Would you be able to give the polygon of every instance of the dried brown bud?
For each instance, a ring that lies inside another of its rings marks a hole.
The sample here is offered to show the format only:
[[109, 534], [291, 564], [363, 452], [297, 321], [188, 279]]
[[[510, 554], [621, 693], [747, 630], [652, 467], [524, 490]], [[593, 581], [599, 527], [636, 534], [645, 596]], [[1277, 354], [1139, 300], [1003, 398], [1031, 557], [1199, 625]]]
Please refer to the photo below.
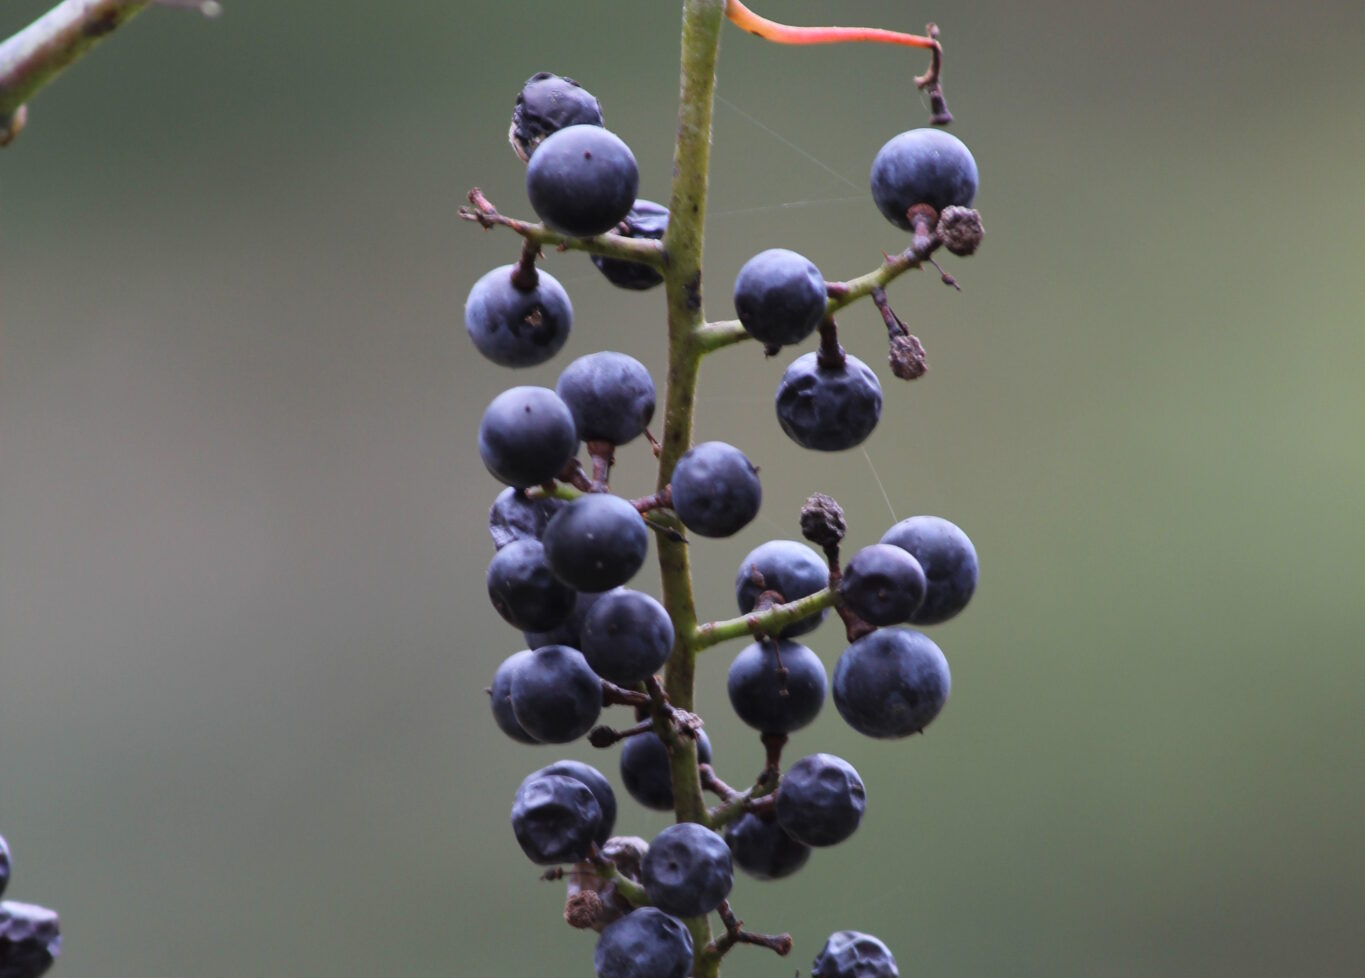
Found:
[[891, 336], [889, 340], [890, 350], [888, 359], [893, 375], [904, 380], [914, 380], [924, 375], [928, 369], [925, 351], [917, 337], [909, 334]]
[[569, 926], [579, 929], [597, 929], [598, 922], [603, 912], [602, 900], [597, 893], [590, 890], [581, 890], [568, 896], [564, 911], [564, 917]]
[[969, 207], [951, 206], [944, 209], [938, 223], [936, 232], [950, 253], [960, 256], [970, 256], [977, 250], [984, 235], [984, 230], [979, 213]]
[[837, 546], [846, 533], [847, 527], [842, 508], [833, 498], [822, 493], [814, 493], [809, 498], [801, 510], [800, 523], [803, 535], [806, 539], [823, 548]]

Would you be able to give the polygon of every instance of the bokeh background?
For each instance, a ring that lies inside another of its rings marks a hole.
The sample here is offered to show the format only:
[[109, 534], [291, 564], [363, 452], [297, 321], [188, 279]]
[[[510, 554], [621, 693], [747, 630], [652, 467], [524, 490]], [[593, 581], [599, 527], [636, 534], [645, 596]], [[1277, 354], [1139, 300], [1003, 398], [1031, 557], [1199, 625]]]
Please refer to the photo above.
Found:
[[[590, 975], [591, 939], [560, 924], [561, 889], [536, 881], [505, 822], [521, 776], [562, 755], [594, 760], [619, 785], [614, 752], [516, 746], [492, 726], [483, 687], [520, 640], [487, 605], [485, 510], [498, 490], [474, 451], [479, 413], [503, 386], [552, 382], [571, 357], [608, 347], [638, 356], [663, 384], [661, 296], [613, 291], [579, 254], [546, 257], [577, 308], [572, 342], [551, 364], [513, 375], [477, 358], [460, 325], [464, 293], [482, 272], [517, 255], [514, 237], [461, 224], [454, 213], [469, 186], [527, 217], [521, 166], [504, 143], [508, 111], [523, 78], [549, 68], [584, 81], [642, 163], [642, 195], [666, 200], [675, 107], [677, 2], [324, 3], [233, 0], [216, 23], [169, 10], [144, 14], [34, 101], [28, 131], [0, 157], [0, 821], [18, 860], [9, 896], [59, 906], [68, 940], [57, 976]], [[762, 539], [795, 535], [799, 502], [821, 489], [845, 503], [856, 547], [908, 514], [938, 512], [968, 529], [983, 556], [983, 583], [967, 614], [932, 631], [954, 668], [953, 702], [924, 738], [886, 744], [858, 738], [830, 708], [790, 749], [848, 756], [867, 780], [871, 809], [858, 835], [783, 884], [738, 883], [733, 902], [751, 927], [795, 934], [792, 959], [739, 948], [727, 973], [788, 978], [834, 929], [856, 927], [885, 937], [908, 975], [1358, 977], [1364, 960], [1365, 426], [1364, 8], [1357, 2], [1043, 3], [792, 2], [758, 7], [798, 23], [942, 24], [949, 100], [982, 171], [983, 251], [950, 265], [964, 292], [912, 273], [890, 289], [894, 305], [928, 346], [932, 373], [910, 386], [883, 375], [887, 411], [864, 453], [805, 455], [778, 433], [770, 398], [786, 361], [743, 346], [706, 363], [697, 435], [737, 442], [763, 468], [764, 514], [738, 538], [694, 547], [702, 614], [730, 616], [733, 567]], [[728, 28], [722, 46], [706, 271], [708, 313], [729, 319], [732, 276], [760, 248], [792, 246], [837, 280], [861, 273], [905, 243], [866, 198], [866, 170], [885, 139], [928, 118], [909, 80], [922, 60], [890, 48], [780, 49]], [[758, 740], [726, 714], [727, 646], [701, 662], [698, 696], [725, 776], [742, 783], [760, 763]], [[880, 322], [866, 304], [842, 316], [851, 352], [880, 364]], [[635, 445], [621, 454], [620, 490], [645, 492], [650, 460]], [[620, 829], [651, 836], [666, 820], [624, 801]], [[10, 0], [0, 28], [17, 28], [46, 5]], [[828, 624], [810, 642], [831, 668], [843, 644]]]

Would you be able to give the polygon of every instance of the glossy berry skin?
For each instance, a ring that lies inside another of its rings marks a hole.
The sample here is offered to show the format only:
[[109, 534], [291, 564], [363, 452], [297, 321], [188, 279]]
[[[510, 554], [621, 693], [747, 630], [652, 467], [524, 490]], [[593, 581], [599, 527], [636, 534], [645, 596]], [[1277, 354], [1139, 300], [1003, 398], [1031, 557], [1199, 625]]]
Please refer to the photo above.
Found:
[[522, 781], [523, 788], [530, 780], [549, 775], [560, 775], [578, 780], [590, 790], [598, 804], [601, 815], [599, 827], [593, 839], [600, 845], [604, 845], [613, 832], [617, 811], [617, 806], [613, 789], [608, 781], [596, 768], [577, 760], [563, 759], [535, 772]]
[[536, 744], [541, 743], [524, 730], [513, 713], [510, 700], [511, 681], [514, 674], [526, 665], [533, 653], [528, 649], [513, 654], [501, 663], [495, 673], [493, 681], [488, 691], [490, 696], [492, 712], [495, 722], [502, 731], [515, 741], [526, 744]]
[[[825, 699], [827, 683], [824, 667], [814, 652], [805, 646], [789, 640], [778, 639], [751, 643], [737, 655], [729, 670], [727, 687], [732, 707], [744, 723], [761, 732], [787, 734], [806, 726], [817, 717]], [[788, 674], [784, 677], [779, 674], [779, 659]]]
[[[619, 768], [622, 781], [627, 791], [637, 803], [652, 810], [672, 812], [674, 806], [668, 749], [656, 733], [650, 732], [627, 738], [622, 745]], [[712, 758], [711, 745], [705, 731], [700, 731], [697, 743], [698, 763], [709, 764]]]
[[582, 781], [570, 776], [553, 774], [531, 777], [523, 781], [516, 794], [511, 811], [511, 822], [517, 841], [529, 859], [540, 866], [583, 860], [596, 838], [602, 821], [601, 809], [593, 793]]
[[643, 518], [629, 501], [607, 493], [590, 493], [577, 498], [550, 520], [543, 539], [547, 560], [555, 575], [571, 587], [586, 592], [605, 591], [628, 582], [643, 565], [647, 552], [647, 532]]
[[641, 881], [652, 904], [667, 913], [680, 917], [700, 916], [711, 912], [727, 897], [733, 885], [733, 865], [730, 850], [720, 835], [694, 822], [684, 822], [667, 827], [652, 840], [643, 863]]
[[489, 565], [486, 575], [486, 587], [493, 606], [508, 623], [521, 630], [545, 630], [555, 627], [567, 619], [575, 606], [576, 592], [554, 576], [546, 561], [542, 544], [535, 540], [519, 540], [499, 550]]
[[871, 935], [855, 931], [848, 930], [832, 933], [814, 960], [810, 974], [812, 978], [898, 978], [898, 970], [894, 957], [882, 941]]
[[914, 225], [906, 213], [915, 205], [927, 205], [939, 213], [949, 206], [970, 206], [975, 196], [978, 185], [977, 165], [971, 153], [958, 138], [940, 129], [922, 128], [902, 133], [889, 140], [877, 153], [871, 168], [871, 188], [874, 202], [889, 222], [905, 230], [914, 230]]
[[907, 551], [919, 561], [926, 575], [928, 587], [924, 602], [909, 621], [917, 625], [934, 625], [952, 618], [965, 608], [977, 587], [979, 572], [977, 553], [970, 539], [959, 527], [947, 520], [934, 516], [922, 515], [908, 518], [896, 524], [883, 535], [881, 542], [897, 546]]
[[584, 735], [595, 725], [602, 709], [602, 681], [590, 668], [580, 652], [566, 646], [545, 646], [531, 652], [531, 657], [512, 671], [509, 696], [515, 719], [528, 734], [543, 743], [568, 743]]
[[783, 830], [798, 841], [813, 847], [831, 846], [843, 841], [854, 833], [864, 813], [866, 801], [863, 783], [856, 771], [849, 763], [833, 755], [820, 753], [808, 756], [793, 764], [783, 776], [776, 798], [776, 816]]
[[573, 609], [567, 619], [555, 628], [542, 632], [524, 631], [523, 636], [529, 649], [535, 649], [548, 645], [564, 645], [581, 650], [582, 628], [587, 616], [598, 600], [611, 591], [586, 593], [579, 591]]
[[867, 736], [884, 739], [905, 737], [922, 731], [940, 712], [948, 699], [951, 683], [948, 663], [937, 645], [923, 633], [908, 628], [879, 629], [853, 642], [840, 656], [834, 674], [834, 700], [840, 714], [851, 727]]
[[57, 912], [44, 907], [13, 901], [0, 902], [0, 978], [37, 978], [47, 972], [61, 951], [62, 942]]
[[773, 348], [801, 342], [817, 328], [825, 315], [827, 294], [825, 280], [816, 266], [802, 255], [786, 249], [776, 248], [763, 251], [746, 262], [737, 277], [734, 289], [734, 303], [739, 320], [747, 332], [766, 347]]
[[906, 622], [923, 603], [927, 590], [927, 578], [919, 562], [905, 550], [892, 545], [879, 543], [864, 548], [855, 553], [843, 573], [839, 590], [847, 607], [864, 620], [873, 625], [882, 626]]
[[[794, 601], [820, 590], [828, 584], [828, 568], [823, 559], [805, 544], [796, 541], [774, 540], [762, 544], [749, 553], [741, 563], [736, 578], [736, 596], [740, 614], [747, 614], [753, 609], [760, 594], [766, 591], [775, 591], [782, 595], [784, 602]], [[780, 637], [789, 638], [809, 632], [822, 622], [826, 613], [822, 610], [819, 614], [789, 625], [780, 632]]]
[[639, 179], [637, 163], [628, 146], [616, 135], [597, 125], [573, 125], [547, 136], [536, 148], [527, 166], [526, 187], [532, 208], [544, 223], [553, 230], [574, 237], [590, 237], [610, 231], [628, 215], [636, 199]]
[[526, 162], [545, 137], [570, 125], [603, 125], [603, 115], [599, 101], [574, 80], [548, 72], [538, 72], [526, 82], [516, 98], [508, 140], [521, 159]]
[[725, 837], [736, 866], [750, 876], [760, 880], [776, 880], [792, 875], [808, 862], [811, 848], [791, 838], [772, 816], [765, 818], [748, 812], [737, 821], [726, 828]]
[[589, 664], [598, 675], [620, 685], [633, 685], [652, 675], [663, 666], [671, 651], [674, 639], [674, 629], [668, 613], [659, 602], [648, 594], [624, 588], [617, 588], [603, 595], [583, 622], [581, 650]]
[[779, 383], [776, 398], [776, 412], [782, 430], [801, 447], [819, 451], [841, 451], [860, 445], [877, 426], [882, 406], [882, 390], [875, 374], [865, 363], [848, 354], [843, 364], [828, 366], [821, 363], [817, 352], [810, 352], [799, 357], [788, 367]]
[[642, 434], [652, 418], [656, 402], [655, 386], [646, 368], [640, 362], [625, 354], [607, 351], [580, 357], [567, 366], [557, 381], [556, 392], [572, 413], [579, 438], [585, 441], [600, 440], [616, 445], [624, 445]]
[[524, 489], [552, 480], [577, 453], [578, 438], [572, 414], [555, 392], [543, 387], [520, 386], [507, 390], [495, 397], [483, 415], [478, 435], [479, 452], [486, 468], [497, 479], [514, 488]]
[[594, 966], [597, 978], [685, 978], [692, 973], [693, 957], [693, 943], [690, 933], [680, 920], [654, 907], [641, 907], [603, 928], [595, 949]]
[[573, 312], [568, 295], [556, 279], [542, 270], [537, 270], [537, 285], [524, 291], [513, 285], [512, 276], [518, 266], [506, 265], [494, 269], [479, 279], [470, 291], [465, 307], [465, 321], [467, 332], [478, 350], [490, 361], [505, 367], [528, 367], [548, 361], [563, 347], [571, 331]]
[[566, 500], [550, 497], [531, 499], [522, 491], [507, 487], [498, 496], [490, 509], [488, 525], [496, 549], [500, 549], [518, 540], [532, 540], [539, 541], [550, 518], [567, 504]]
[[[663, 283], [663, 275], [651, 265], [593, 255], [590, 260], [614, 286], [635, 291], [643, 291]], [[669, 214], [667, 207], [644, 199], [638, 199], [624, 220], [623, 226], [617, 228], [617, 233], [630, 238], [661, 240], [666, 232]]]
[[724, 442], [712, 441], [695, 445], [679, 459], [671, 479], [672, 507], [687, 529], [702, 536], [717, 538], [731, 536], [749, 523], [759, 511], [762, 495], [757, 469], [740, 450]]
[[9, 848], [3, 836], [0, 836], [0, 895], [2, 895], [8, 883], [11, 873], [11, 860]]

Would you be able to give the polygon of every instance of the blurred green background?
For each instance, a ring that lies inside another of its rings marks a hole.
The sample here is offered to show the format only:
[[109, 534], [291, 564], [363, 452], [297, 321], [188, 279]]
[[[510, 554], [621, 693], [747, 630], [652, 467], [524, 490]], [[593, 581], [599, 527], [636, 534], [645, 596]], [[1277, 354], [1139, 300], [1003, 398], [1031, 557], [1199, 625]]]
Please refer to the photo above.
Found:
[[[513, 236], [462, 225], [454, 211], [474, 184], [510, 213], [530, 216], [505, 125], [519, 83], [541, 68], [575, 76], [593, 91], [642, 164], [642, 195], [666, 200], [675, 109], [678, 3], [335, 3], [233, 0], [216, 23], [168, 10], [143, 15], [33, 101], [28, 129], [0, 159], [0, 822], [17, 858], [10, 896], [58, 906], [68, 940], [56, 976], [591, 975], [591, 939], [560, 924], [561, 889], [537, 882], [505, 822], [520, 777], [562, 755], [594, 760], [619, 785], [614, 752], [515, 746], [492, 726], [483, 687], [520, 640], [487, 605], [485, 510], [498, 490], [474, 451], [479, 413], [503, 386], [552, 382], [570, 358], [605, 347], [637, 355], [663, 384], [661, 296], [613, 291], [579, 254], [546, 257], [576, 304], [575, 336], [551, 364], [514, 374], [482, 362], [462, 332], [461, 304], [475, 278], [518, 253]], [[737, 538], [694, 546], [702, 614], [730, 616], [733, 567], [762, 539], [796, 535], [795, 512], [811, 490], [833, 493], [849, 511], [853, 547], [875, 541], [895, 517], [936, 512], [967, 528], [983, 557], [982, 585], [968, 614], [932, 631], [954, 668], [953, 702], [924, 739], [871, 743], [848, 730], [832, 708], [794, 740], [791, 757], [824, 749], [852, 759], [868, 783], [869, 813], [858, 835], [783, 884], [738, 883], [733, 904], [752, 928], [793, 932], [792, 959], [739, 948], [726, 973], [788, 978], [835, 928], [867, 929], [889, 941], [905, 975], [1360, 976], [1365, 958], [1365, 713], [1365, 449], [1363, 8], [1358, 2], [1089, 4], [798, 2], [757, 6], [796, 23], [942, 24], [949, 102], [982, 170], [983, 251], [951, 264], [961, 295], [918, 273], [894, 283], [891, 300], [928, 348], [932, 373], [910, 386], [883, 375], [887, 409], [864, 454], [806, 455], [777, 433], [770, 397], [787, 359], [742, 346], [705, 365], [697, 437], [735, 441], [763, 468], [764, 514]], [[706, 272], [709, 315], [729, 319], [732, 276], [751, 253], [778, 245], [802, 250], [833, 280], [862, 273], [905, 243], [866, 198], [867, 167], [885, 139], [928, 118], [909, 80], [923, 60], [891, 48], [780, 49], [728, 28], [722, 45]], [[723, 686], [733, 644], [701, 662], [698, 693], [724, 776], [743, 783], [761, 762], [758, 741], [730, 716]], [[850, 351], [881, 364], [880, 320], [866, 304], [842, 316]], [[651, 460], [631, 445], [615, 485], [645, 492]], [[650, 836], [666, 823], [624, 799], [620, 829]], [[46, 5], [9, 0], [0, 29], [19, 27]], [[831, 667], [843, 645], [832, 623], [810, 642]]]

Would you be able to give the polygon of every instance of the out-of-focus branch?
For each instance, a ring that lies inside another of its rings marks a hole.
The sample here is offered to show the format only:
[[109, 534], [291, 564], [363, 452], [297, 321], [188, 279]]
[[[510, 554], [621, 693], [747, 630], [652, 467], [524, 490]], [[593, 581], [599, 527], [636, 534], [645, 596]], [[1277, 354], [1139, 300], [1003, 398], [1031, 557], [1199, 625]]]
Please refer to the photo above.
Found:
[[160, 5], [196, 9], [208, 16], [216, 15], [220, 8], [216, 0], [64, 0], [50, 11], [0, 44], [0, 146], [8, 144], [24, 126], [27, 115], [27, 103], [32, 96], [119, 26], [148, 6]]

